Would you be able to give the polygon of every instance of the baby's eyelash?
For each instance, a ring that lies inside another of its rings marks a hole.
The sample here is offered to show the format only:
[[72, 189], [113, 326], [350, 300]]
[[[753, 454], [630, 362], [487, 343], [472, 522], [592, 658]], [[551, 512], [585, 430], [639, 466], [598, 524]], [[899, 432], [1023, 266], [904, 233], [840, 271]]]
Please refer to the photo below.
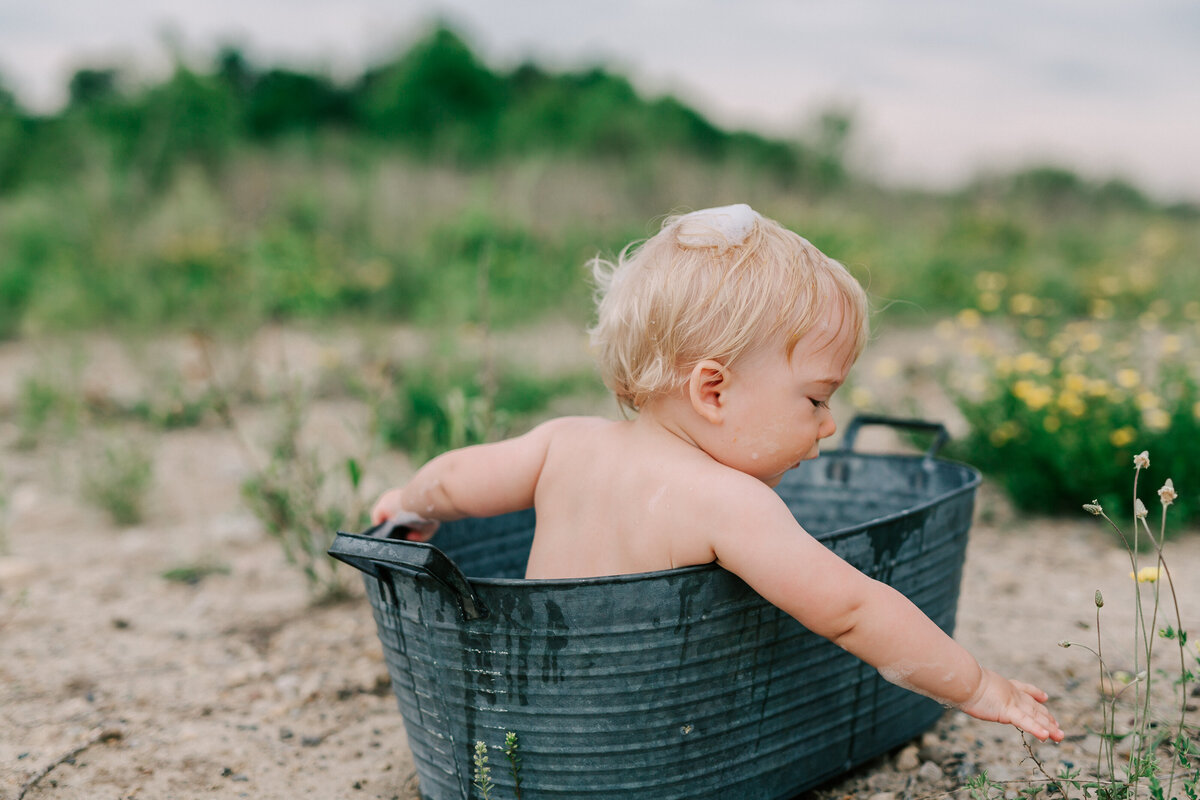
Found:
[[821, 401], [814, 398], [809, 398], [815, 407], [828, 409], [828, 401]]

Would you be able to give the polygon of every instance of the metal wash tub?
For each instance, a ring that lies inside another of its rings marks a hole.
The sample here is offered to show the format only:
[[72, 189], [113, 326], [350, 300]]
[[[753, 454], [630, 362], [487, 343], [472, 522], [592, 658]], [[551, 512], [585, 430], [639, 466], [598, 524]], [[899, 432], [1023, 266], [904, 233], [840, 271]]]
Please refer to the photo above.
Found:
[[[515, 796], [505, 757], [495, 750], [511, 730], [519, 740], [521, 792], [526, 800], [549, 798], [763, 798], [789, 798], [928, 730], [943, 712], [937, 703], [884, 682], [874, 669], [811, 632], [762, 599], [731, 573], [713, 565], [584, 580], [523, 580], [534, 524], [533, 511], [443, 525], [430, 545], [339, 533], [330, 554], [361, 569], [418, 772], [421, 794], [430, 800], [479, 797], [472, 783], [472, 747], [478, 739], [491, 748], [493, 799]], [[847, 427], [841, 448], [792, 470], [777, 490], [806, 529], [857, 568], [900, 589], [944, 629], [952, 633], [978, 474], [973, 468], [934, 457], [947, 436], [938, 424], [881, 418], [857, 418]], [[854, 441], [863, 423], [929, 430], [937, 437], [925, 455], [879, 455], [854, 452]]]

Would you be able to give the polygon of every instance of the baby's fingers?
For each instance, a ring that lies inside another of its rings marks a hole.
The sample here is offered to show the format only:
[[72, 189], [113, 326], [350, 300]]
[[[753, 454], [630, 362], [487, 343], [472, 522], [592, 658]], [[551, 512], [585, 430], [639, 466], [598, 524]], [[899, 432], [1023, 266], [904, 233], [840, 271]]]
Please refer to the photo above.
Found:
[[1013, 685], [1030, 696], [1039, 703], [1045, 703], [1048, 699], [1048, 694], [1044, 691], [1033, 685], [1017, 680], [1009, 680]]
[[[1064, 737], [1064, 733], [1060, 728], [1055, 718], [1041, 702], [1033, 699], [1035, 695], [1030, 694], [1015, 712], [1011, 721], [1016, 727], [1032, 735], [1042, 741], [1049, 739], [1059, 743]], [[1045, 693], [1039, 693], [1044, 697]]]
[[400, 488], [395, 488], [387, 491], [380, 497], [373, 507], [370, 513], [371, 524], [376, 525], [390, 518], [398, 511], [402, 510]]

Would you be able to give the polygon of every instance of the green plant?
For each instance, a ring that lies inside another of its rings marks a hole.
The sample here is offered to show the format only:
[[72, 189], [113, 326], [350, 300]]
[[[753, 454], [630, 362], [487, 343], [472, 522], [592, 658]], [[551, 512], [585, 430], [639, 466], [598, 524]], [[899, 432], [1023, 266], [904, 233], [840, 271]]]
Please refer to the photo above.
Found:
[[[473, 781], [472, 785], [478, 790], [483, 800], [490, 800], [496, 785], [491, 781], [491, 767], [489, 766], [488, 745], [483, 740], [477, 740], [473, 746], [472, 755], [473, 769], [472, 773]], [[501, 748], [509, 763], [509, 769], [513, 782], [513, 789], [515, 800], [521, 800], [520, 758], [518, 754], [519, 746], [518, 738], [516, 732], [508, 731], [505, 735], [504, 743]]]
[[[352, 456], [341, 461], [341, 469], [327, 470], [314, 450], [306, 449], [299, 440], [304, 407], [296, 393], [284, 397], [280, 423], [265, 463], [255, 467], [242, 486], [243, 498], [281, 548], [287, 562], [302, 571], [311, 594], [322, 600], [336, 600], [347, 591], [342, 574], [327, 553], [336, 531], [345, 527], [363, 528], [367, 521], [365, 504], [359, 492], [363, 473], [361, 463]], [[222, 405], [224, 417], [237, 429], [227, 408]], [[341, 481], [331, 485], [329, 477], [340, 477]]]
[[83, 413], [83, 407], [75, 388], [46, 376], [32, 375], [24, 378], [19, 387], [14, 416], [17, 424], [18, 434], [16, 445], [22, 449], [33, 449], [49, 432], [73, 433], [80, 423]]
[[521, 791], [520, 768], [521, 762], [518, 754], [519, 746], [517, 734], [511, 731], [506, 732], [504, 747], [504, 752], [510, 764], [510, 772], [512, 776], [514, 784], [514, 792], [516, 800], [521, 800]]
[[113, 521], [119, 525], [132, 525], [141, 521], [144, 513], [144, 502], [153, 478], [153, 462], [146, 445], [135, 442], [115, 442], [104, 446], [100, 452], [85, 462], [85, 470], [82, 480], [82, 491], [86, 499], [108, 512]]
[[160, 574], [162, 578], [170, 582], [192, 585], [198, 584], [207, 577], [214, 575], [227, 575], [231, 572], [229, 565], [206, 560], [191, 564], [183, 564], [167, 569]]
[[[1100, 671], [1101, 686], [1110, 688], [1100, 698], [1102, 717], [1099, 748], [1094, 774], [1085, 776], [1072, 771], [1051, 777], [1026, 743], [1030, 755], [1050, 786], [1066, 797], [1074, 789], [1081, 797], [1117, 800], [1147, 796], [1156, 800], [1176, 797], [1176, 786], [1193, 800], [1200, 794], [1200, 729], [1188, 722], [1189, 685], [1199, 679], [1194, 666], [1200, 663], [1200, 654], [1188, 645], [1188, 635], [1183, 629], [1174, 579], [1164, 555], [1167, 510], [1178, 498], [1171, 478], [1157, 491], [1162, 512], [1157, 531], [1150, 526], [1148, 509], [1138, 495], [1139, 476], [1150, 466], [1149, 453], [1144, 451], [1134, 457], [1132, 535], [1127, 535], [1095, 501], [1084, 505], [1085, 511], [1102, 518], [1124, 543], [1130, 560], [1130, 575], [1134, 588], [1134, 623], [1132, 633], [1133, 675], [1122, 675], [1115, 671], [1106, 657], [1101, 635], [1101, 611], [1106, 601], [1098, 589], [1095, 594], [1096, 647], [1066, 640], [1060, 643], [1062, 647], [1079, 647], [1093, 653]], [[1155, 665], [1155, 647], [1159, 640], [1173, 644], [1179, 660], [1176, 674]], [[1154, 564], [1140, 567], [1143, 538]], [[970, 786], [972, 793], [986, 789], [988, 783], [984, 775]], [[1117, 752], [1121, 742], [1129, 746], [1127, 757]], [[1160, 627], [1160, 616], [1174, 618]], [[1157, 677], [1170, 678], [1164, 684]]]
[[386, 445], [406, 451], [419, 463], [447, 450], [494, 440], [510, 433], [518, 420], [526, 419], [544, 410], [555, 398], [575, 392], [598, 391], [601, 385], [591, 372], [545, 377], [509, 370], [496, 374], [488, 367], [414, 365], [397, 371], [391, 382], [391, 390], [375, 399], [375, 426]]
[[473, 758], [473, 784], [479, 791], [484, 800], [490, 800], [494, 785], [491, 781], [491, 769], [488, 765], [487, 744], [481, 740], [477, 740], [474, 745]]
[[[1002, 485], [1018, 508], [1041, 512], [1065, 512], [1071, 507], [1068, 498], [1090, 495], [1097, 486], [1118, 486], [1135, 440], [1156, 452], [1156, 460], [1185, 487], [1200, 487], [1200, 463], [1194, 457], [1192, 444], [1200, 438], [1200, 378], [1183, 354], [1190, 349], [1182, 336], [1158, 331], [1140, 337], [1116, 327], [1076, 322], [1048, 340], [1037, 340], [1022, 352], [997, 351], [987, 340], [973, 339], [979, 356], [972, 368], [954, 370], [952, 391], [970, 429], [966, 437], [952, 444], [949, 453], [982, 469]], [[1174, 511], [1188, 521], [1200, 515], [1200, 495], [1195, 488], [1184, 489]], [[1099, 497], [1103, 505], [1118, 501], [1119, 493], [1106, 492]]]

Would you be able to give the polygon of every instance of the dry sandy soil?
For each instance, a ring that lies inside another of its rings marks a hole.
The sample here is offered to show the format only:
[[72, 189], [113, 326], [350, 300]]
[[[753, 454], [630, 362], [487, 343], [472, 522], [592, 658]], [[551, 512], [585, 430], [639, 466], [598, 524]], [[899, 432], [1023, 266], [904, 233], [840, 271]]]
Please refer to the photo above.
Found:
[[[17, 421], [8, 413], [0, 417], [0, 738], [0, 798], [339, 798], [418, 798], [417, 780], [367, 604], [356, 585], [348, 602], [314, 606], [301, 579], [241, 500], [240, 487], [251, 467], [239, 441], [220, 424], [152, 433], [126, 425], [106, 430], [104, 436], [137, 436], [154, 458], [154, 481], [143, 523], [120, 528], [80, 497], [86, 432], [19, 449]], [[1117, 667], [1128, 668], [1132, 589], [1128, 557], [1090, 516], [1065, 520], [1017, 518], [985, 484], [966, 562], [957, 636], [986, 665], [1045, 687], [1069, 739], [1035, 749], [1047, 765], [1093, 763], [1098, 742], [1099, 684], [1094, 658], [1080, 648], [1060, 649], [1059, 640], [1094, 641], [1094, 591], [1103, 590], [1107, 650]], [[1014, 783], [1036, 777], [1017, 731], [949, 713], [923, 738], [811, 793], [812, 797], [928, 797], [954, 792], [979, 769]], [[244, 348], [259, 364], [303, 365], [358, 357], [352, 337], [330, 339], [277, 331], [262, 334]], [[329, 447], [355, 453], [367, 412], [343, 397], [314, 401], [307, 418], [307, 435]], [[102, 342], [89, 345], [82, 380], [88, 392], [135, 392], [145, 373], [122, 347]], [[1200, 537], [1193, 532], [1170, 543], [1169, 559], [1181, 591], [1184, 626], [1200, 633]], [[18, 381], [52, 350], [12, 343], [0, 349], [0, 410], [12, 409]], [[400, 456], [386, 456], [373, 463], [374, 480], [400, 480], [409, 468]], [[165, 579], [170, 568], [208, 564], [222, 567], [192, 584]], [[555, 337], [544, 334], [505, 344], [527, 354]], [[185, 368], [197, 355], [178, 341], [165, 356]], [[580, 357], [572, 346], [568, 355], [534, 354], [551, 368]], [[384, 339], [391, 352], [409, 352], [415, 345], [400, 334]], [[266, 425], [251, 408], [244, 413], [252, 439]]]

